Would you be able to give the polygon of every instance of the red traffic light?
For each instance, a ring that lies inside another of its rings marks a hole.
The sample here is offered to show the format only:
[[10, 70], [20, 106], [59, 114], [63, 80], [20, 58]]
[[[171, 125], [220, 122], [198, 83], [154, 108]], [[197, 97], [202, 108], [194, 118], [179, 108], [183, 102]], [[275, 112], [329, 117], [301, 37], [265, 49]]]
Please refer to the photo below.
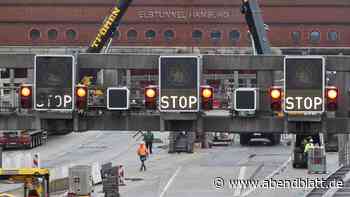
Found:
[[328, 86], [330, 87], [326, 87], [326, 105], [327, 111], [336, 111], [338, 106], [337, 105], [337, 101], [339, 94], [339, 89], [337, 87], [333, 86]]
[[271, 110], [274, 111], [281, 111], [282, 109], [282, 88], [277, 86], [273, 86], [269, 88], [269, 96], [271, 100]]
[[20, 100], [21, 108], [28, 109], [32, 108], [32, 86], [30, 85], [21, 85], [20, 88]]
[[79, 89], [78, 87], [76, 92], [78, 97], [85, 97], [87, 93], [86, 90], [87, 89], [83, 87], [79, 87]]
[[145, 103], [145, 108], [147, 109], [151, 109], [155, 110], [157, 107], [157, 86], [151, 85], [149, 86], [147, 86], [144, 91]]
[[208, 86], [202, 86], [200, 87], [201, 103], [201, 108], [204, 110], [209, 110], [213, 109], [213, 96], [214, 92], [212, 87]]
[[87, 106], [87, 100], [88, 90], [87, 86], [81, 85], [77, 85], [76, 88], [76, 105], [77, 109], [85, 109]]
[[145, 94], [147, 98], [154, 98], [156, 95], [156, 89], [152, 88], [148, 88], [145, 90]]

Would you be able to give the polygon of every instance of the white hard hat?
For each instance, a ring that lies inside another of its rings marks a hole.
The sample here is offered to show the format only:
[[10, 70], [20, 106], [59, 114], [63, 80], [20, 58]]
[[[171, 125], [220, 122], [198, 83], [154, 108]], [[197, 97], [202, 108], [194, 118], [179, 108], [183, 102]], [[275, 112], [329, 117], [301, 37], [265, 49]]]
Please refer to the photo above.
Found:
[[313, 139], [310, 139], [309, 142], [313, 142]]

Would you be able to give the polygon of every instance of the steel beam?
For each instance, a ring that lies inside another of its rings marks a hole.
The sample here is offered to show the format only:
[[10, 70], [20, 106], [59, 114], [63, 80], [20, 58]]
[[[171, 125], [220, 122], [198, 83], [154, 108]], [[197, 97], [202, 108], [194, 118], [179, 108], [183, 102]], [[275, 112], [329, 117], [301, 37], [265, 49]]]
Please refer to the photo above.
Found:
[[[283, 62], [284, 56], [262, 56], [240, 55], [222, 55], [214, 54], [212, 55], [203, 55], [203, 69], [212, 69], [235, 70], [253, 70], [262, 71], [283, 70]], [[81, 68], [106, 68], [113, 69], [117, 68], [130, 69], [142, 69], [140, 68], [154, 69], [158, 69], [158, 61], [159, 55], [149, 55], [127, 54], [80, 54], [78, 58], [78, 63]], [[338, 71], [350, 71], [350, 56], [326, 56], [326, 66], [327, 70]]]
[[[161, 119], [159, 114], [153, 115], [129, 115], [121, 113], [107, 113], [101, 116], [83, 117], [79, 117], [79, 128], [73, 128], [76, 130], [118, 130], [122, 131], [129, 130], [155, 130], [166, 131], [170, 129], [167, 124], [161, 124]], [[283, 133], [285, 130], [285, 126], [283, 117], [279, 118], [278, 117], [264, 116], [257, 118], [234, 118], [230, 116], [207, 116], [197, 117], [203, 119], [201, 120], [203, 127], [197, 127], [204, 132], [227, 132], [234, 133], [257, 132], [264, 132]], [[37, 124], [38, 121], [37, 116], [29, 116], [7, 115], [5, 116], [0, 116], [0, 129], [37, 129], [38, 125]], [[350, 118], [345, 117], [343, 118], [330, 118], [325, 121], [325, 130], [329, 133], [333, 134], [338, 133], [350, 133]], [[192, 122], [198, 120], [194, 117], [188, 117], [177, 121], [184, 122], [184, 126], [186, 121]], [[164, 121], [173, 121], [169, 115], [166, 120], [162, 119]], [[183, 126], [179, 125], [178, 127], [178, 131], [183, 130]], [[196, 128], [191, 127], [192, 129], [196, 130]], [[44, 117], [40, 116], [42, 120]], [[46, 120], [49, 117], [45, 117]]]
[[0, 54], [0, 68], [33, 68], [34, 62], [34, 54]]
[[15, 114], [11, 114], [13, 115], [1, 115], [0, 118], [0, 130], [12, 130], [31, 129], [37, 129], [37, 120], [35, 116], [19, 116]]
[[[152, 54], [79, 54], [77, 61], [79, 68], [89, 68], [112, 69], [158, 69], [158, 59], [160, 55]], [[281, 70], [283, 69], [283, 56], [262, 56], [240, 55], [230, 55], [211, 54], [207, 55], [203, 55], [203, 69], [244, 70], [260, 70], [264, 71]], [[33, 68], [34, 58], [35, 54], [0, 54], [0, 68]], [[350, 72], [350, 56], [326, 56], [326, 66], [327, 70], [342, 72]]]
[[155, 55], [123, 54], [80, 54], [78, 57], [78, 62], [79, 68], [90, 68], [113, 69], [117, 69], [115, 68], [122, 69], [154, 69], [158, 68], [158, 61], [159, 55]]

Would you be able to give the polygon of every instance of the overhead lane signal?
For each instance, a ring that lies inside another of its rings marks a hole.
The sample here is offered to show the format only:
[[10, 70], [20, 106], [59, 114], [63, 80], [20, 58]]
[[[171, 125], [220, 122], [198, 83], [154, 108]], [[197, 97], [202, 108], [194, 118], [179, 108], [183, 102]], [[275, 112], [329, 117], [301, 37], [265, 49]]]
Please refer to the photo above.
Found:
[[129, 108], [129, 100], [130, 92], [128, 88], [126, 87], [109, 87], [107, 90], [107, 109], [110, 110], [128, 110]]
[[21, 108], [28, 109], [32, 108], [33, 104], [32, 99], [32, 85], [24, 84], [25, 85], [21, 85], [20, 90], [20, 100]]
[[337, 100], [338, 102], [339, 93], [339, 89], [337, 87], [333, 86], [328, 86], [330, 87], [326, 87], [326, 103], [327, 111], [336, 111], [338, 107]]
[[213, 108], [213, 98], [214, 92], [212, 87], [208, 86], [203, 86], [199, 87], [201, 88], [201, 106], [202, 110], [212, 110]]
[[157, 86], [151, 85], [146, 87], [145, 88], [144, 95], [145, 103], [145, 107], [146, 109], [150, 109], [154, 110], [157, 109]]
[[273, 111], [281, 111], [282, 109], [282, 88], [278, 86], [273, 86], [269, 88], [269, 95], [271, 100], [270, 104], [272, 112]]
[[87, 93], [88, 89], [87, 86], [81, 85], [77, 85], [76, 88], [76, 106], [78, 110], [81, 110], [86, 108], [87, 106]]

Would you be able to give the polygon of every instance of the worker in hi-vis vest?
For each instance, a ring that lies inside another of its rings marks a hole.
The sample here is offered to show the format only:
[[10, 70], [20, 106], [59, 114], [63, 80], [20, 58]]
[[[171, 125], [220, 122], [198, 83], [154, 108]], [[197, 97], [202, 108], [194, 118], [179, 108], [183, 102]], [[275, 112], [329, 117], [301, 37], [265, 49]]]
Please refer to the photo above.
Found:
[[306, 163], [308, 160], [308, 158], [309, 154], [308, 156], [309, 150], [314, 148], [313, 139], [310, 139], [308, 143], [305, 145], [304, 152]]
[[144, 142], [142, 142], [139, 146], [137, 152], [138, 156], [139, 155], [141, 163], [140, 171], [146, 171], [145, 160], [146, 162], [149, 152], [148, 154], [148, 150]]

